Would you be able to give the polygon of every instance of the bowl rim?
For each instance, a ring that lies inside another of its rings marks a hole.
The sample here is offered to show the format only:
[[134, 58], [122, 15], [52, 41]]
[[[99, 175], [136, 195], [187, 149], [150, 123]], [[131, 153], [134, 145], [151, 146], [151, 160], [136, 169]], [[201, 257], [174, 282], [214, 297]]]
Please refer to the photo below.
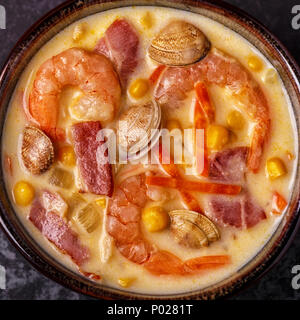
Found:
[[[203, 290], [184, 293], [159, 295], [138, 293], [107, 287], [93, 287], [93, 282], [71, 271], [63, 265], [58, 264], [54, 265], [48, 256], [42, 255], [41, 248], [32, 244], [23, 230], [9, 219], [6, 213], [7, 209], [3, 199], [7, 196], [5, 189], [4, 194], [0, 193], [0, 226], [10, 241], [34, 268], [52, 280], [70, 289], [96, 298], [113, 299], [213, 299], [231, 296], [263, 276], [267, 272], [280, 260], [294, 239], [300, 225], [299, 213], [300, 205], [299, 195], [293, 203], [289, 223], [282, 232], [275, 245], [270, 248], [271, 256], [265, 255], [263, 265], [255, 266], [234, 283], [228, 283], [216, 288], [211, 287], [212, 292], [202, 292]], [[297, 94], [298, 101], [300, 101], [300, 69], [293, 57], [282, 43], [264, 26], [258, 21], [242, 10], [228, 3], [218, 0], [155, 0], [151, 1], [141, 0], [128, 0], [123, 7], [134, 5], [162, 6], [181, 9], [177, 7], [180, 3], [188, 7], [199, 7], [225, 14], [237, 23], [242, 28], [247, 28], [258, 36], [265, 45], [269, 44], [279, 55], [291, 82]], [[24, 42], [28, 42], [26, 51], [38, 36], [34, 36], [35, 30], [40, 29], [47, 34], [47, 22], [57, 17], [57, 24], [68, 16], [89, 6], [121, 2], [117, 0], [89, 0], [85, 1], [67, 0], [51, 10], [43, 16], [26, 31], [13, 48], [2, 68], [0, 79], [0, 106], [2, 107], [10, 76], [15, 67], [12, 63], [24, 48], [22, 46]], [[2, 137], [4, 121], [2, 119], [1, 136]], [[59, 17], [62, 11], [67, 12], [63, 17]], [[1, 175], [3, 170], [1, 167]]]

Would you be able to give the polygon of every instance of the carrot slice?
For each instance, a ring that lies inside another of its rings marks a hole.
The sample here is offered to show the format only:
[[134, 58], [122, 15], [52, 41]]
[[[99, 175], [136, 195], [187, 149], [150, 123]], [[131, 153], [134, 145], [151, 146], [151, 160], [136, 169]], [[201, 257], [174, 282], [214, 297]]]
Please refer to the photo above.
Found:
[[241, 186], [235, 185], [220, 184], [194, 181], [190, 181], [182, 179], [164, 177], [150, 176], [146, 178], [146, 184], [151, 185], [162, 186], [162, 187], [179, 189], [187, 191], [193, 191], [214, 194], [220, 194], [235, 195], [239, 194], [241, 190]]
[[[207, 121], [205, 117], [205, 115], [201, 106], [198, 100], [196, 100], [194, 111], [194, 151], [196, 158], [196, 167], [197, 173], [203, 176], [207, 177], [209, 173], [208, 151], [207, 146], [206, 137], [206, 133]], [[199, 147], [196, 137], [196, 130], [198, 130], [199, 129], [204, 129], [204, 139], [203, 143]], [[203, 159], [203, 166], [200, 166], [200, 164]]]
[[[168, 157], [170, 163], [166, 164], [163, 163], [163, 152], [162, 145], [163, 144], [159, 143], [159, 161], [161, 165], [167, 174], [168, 174], [172, 177], [180, 177], [180, 173], [178, 168], [176, 164], [175, 165], [174, 160], [169, 154]], [[164, 152], [166, 152], [165, 149]]]
[[188, 192], [182, 191], [184, 190], [179, 190], [180, 192], [180, 194], [184, 202], [188, 208], [189, 210], [197, 212], [201, 214], [205, 214], [204, 213], [198, 202], [196, 198]]
[[[160, 142], [159, 147], [159, 160], [164, 170], [172, 177], [176, 178], [180, 178], [180, 172], [177, 166], [174, 162], [174, 160], [170, 155], [170, 164], [163, 164], [163, 154], [162, 145]], [[198, 212], [203, 214], [203, 211], [199, 205], [198, 202], [195, 197], [193, 197], [190, 193], [186, 192], [179, 188], [179, 191], [182, 198], [185, 204], [187, 205], [188, 209], [193, 211]]]
[[191, 259], [185, 261], [184, 266], [189, 270], [194, 270], [194, 271], [210, 269], [217, 268], [228, 264], [232, 261], [228, 255], [220, 255], [218, 256], [204, 256]]
[[13, 161], [11, 157], [9, 155], [5, 154], [4, 159], [4, 164], [5, 170], [10, 174], [8, 175], [13, 176]]
[[166, 67], [165, 65], [160, 65], [153, 71], [154, 72], [150, 75], [149, 80], [152, 84], [155, 84]]
[[274, 214], [278, 214], [278, 215], [282, 214], [287, 205], [287, 202], [284, 197], [277, 192], [274, 192], [272, 200], [272, 208], [271, 212]]
[[215, 115], [215, 111], [213, 106], [210, 100], [207, 89], [204, 83], [200, 81], [195, 84], [195, 86], [196, 96], [207, 118], [209, 123], [211, 123], [214, 121]]

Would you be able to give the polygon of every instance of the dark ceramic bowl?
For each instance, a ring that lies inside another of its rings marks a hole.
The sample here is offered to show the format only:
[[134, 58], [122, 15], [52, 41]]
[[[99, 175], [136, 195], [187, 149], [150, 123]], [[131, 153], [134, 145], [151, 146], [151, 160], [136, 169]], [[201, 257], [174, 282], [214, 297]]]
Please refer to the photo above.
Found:
[[[9, 101], [20, 75], [30, 60], [43, 45], [65, 27], [79, 19], [95, 13], [110, 9], [132, 5], [152, 5], [175, 8], [201, 14], [221, 23], [238, 33], [259, 49], [277, 69], [283, 81], [291, 100], [297, 124], [297, 134], [299, 138], [300, 86], [299, 82], [300, 76], [299, 68], [287, 51], [279, 42], [266, 28], [243, 12], [229, 5], [217, 0], [206, 0], [202, 1], [188, 0], [89, 0], [79, 1], [75, 0], [66, 2], [49, 13], [35, 24], [29, 30], [20, 40], [12, 51], [2, 72], [0, 82], [0, 127], [1, 137]], [[0, 173], [0, 198], [1, 204], [0, 223], [8, 237], [31, 264], [45, 275], [61, 284], [81, 293], [100, 298], [124, 298], [135, 299], [139, 298], [150, 299], [212, 299], [219, 298], [238, 291], [242, 287], [258, 278], [270, 268], [283, 255], [297, 230], [299, 223], [299, 168], [298, 170], [291, 200], [286, 215], [271, 238], [261, 251], [248, 263], [231, 276], [216, 284], [203, 289], [181, 294], [165, 295], [150, 295], [124, 291], [120, 289], [115, 289], [95, 283], [84, 277], [69, 270], [44, 251], [32, 238], [19, 221], [10, 202], [3, 180], [3, 173], [1, 168]]]

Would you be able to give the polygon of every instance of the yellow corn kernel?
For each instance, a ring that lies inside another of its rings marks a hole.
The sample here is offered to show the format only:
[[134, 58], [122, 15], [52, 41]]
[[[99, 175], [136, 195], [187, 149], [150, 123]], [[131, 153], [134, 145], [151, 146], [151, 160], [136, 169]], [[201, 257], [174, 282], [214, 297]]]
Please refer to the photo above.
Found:
[[169, 217], [166, 211], [161, 207], [157, 206], [156, 206], [145, 208], [142, 215], [142, 220], [146, 228], [149, 232], [156, 232], [160, 231], [164, 229], [168, 226], [169, 222]]
[[95, 201], [97, 205], [103, 208], [106, 208], [106, 198], [102, 197], [104, 198], [100, 198]]
[[70, 146], [64, 146], [59, 149], [58, 156], [58, 160], [63, 164], [70, 167], [75, 166], [76, 162], [76, 157], [73, 148]]
[[14, 199], [16, 204], [22, 206], [26, 206], [30, 204], [34, 198], [35, 194], [35, 191], [31, 184], [25, 181], [19, 181], [15, 186], [13, 190]]
[[74, 41], [78, 41], [81, 40], [86, 30], [86, 24], [80, 23], [82, 24], [77, 24], [74, 29], [72, 37]]
[[147, 79], [136, 79], [131, 85], [129, 89], [129, 92], [132, 97], [136, 99], [139, 99], [146, 95], [149, 89], [149, 84]]
[[219, 125], [212, 125], [208, 127], [207, 132], [207, 144], [208, 148], [217, 150], [221, 149], [228, 143], [229, 139], [229, 134], [228, 130], [224, 127]]
[[130, 286], [135, 279], [133, 278], [122, 278], [118, 279], [118, 284], [122, 287], [126, 288]]
[[170, 133], [173, 130], [177, 129], [182, 130], [180, 122], [176, 119], [171, 119], [167, 121], [166, 126], [166, 127], [169, 131]]
[[239, 111], [234, 110], [229, 113], [227, 117], [227, 122], [228, 126], [232, 129], [234, 129], [238, 130], [243, 128], [244, 124], [244, 119], [242, 115]]
[[141, 23], [146, 29], [150, 29], [153, 25], [153, 20], [152, 16], [150, 12], [147, 12], [141, 19]]
[[266, 164], [266, 168], [268, 176], [271, 179], [275, 179], [280, 177], [286, 174], [287, 171], [285, 165], [283, 161], [279, 158], [273, 157], [275, 158], [268, 159]]
[[263, 63], [262, 62], [259, 58], [255, 56], [250, 56], [252, 57], [249, 57], [248, 61], [248, 65], [251, 70], [256, 71], [261, 71], [263, 67]]

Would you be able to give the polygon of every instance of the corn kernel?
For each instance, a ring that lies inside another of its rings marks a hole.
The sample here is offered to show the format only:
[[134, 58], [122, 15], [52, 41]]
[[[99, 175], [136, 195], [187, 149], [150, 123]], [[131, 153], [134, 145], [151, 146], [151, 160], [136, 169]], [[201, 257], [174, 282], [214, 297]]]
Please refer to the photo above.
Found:
[[250, 56], [252, 57], [249, 57], [248, 61], [248, 65], [251, 70], [256, 71], [261, 71], [263, 67], [263, 63], [262, 62], [259, 58], [255, 56]]
[[281, 159], [276, 157], [274, 158], [268, 159], [266, 164], [266, 168], [268, 176], [271, 179], [275, 179], [280, 177], [286, 174], [287, 171], [285, 165]]
[[75, 166], [76, 162], [76, 157], [73, 148], [70, 146], [65, 146], [61, 148], [60, 147], [58, 154], [58, 160], [63, 164], [70, 167]]
[[224, 127], [219, 125], [212, 125], [208, 127], [207, 132], [207, 144], [208, 148], [213, 149], [217, 149], [215, 150], [221, 149], [228, 143], [229, 139], [229, 134], [228, 130]]
[[171, 119], [167, 121], [166, 126], [166, 127], [169, 131], [170, 132], [176, 129], [182, 130], [180, 123], [177, 119]]
[[139, 99], [146, 95], [149, 89], [149, 85], [148, 80], [144, 79], [136, 79], [131, 85], [129, 89], [129, 92], [132, 97], [136, 99]]
[[150, 12], [147, 12], [141, 19], [141, 23], [146, 29], [150, 29], [153, 25], [153, 20], [152, 16]]
[[164, 229], [168, 226], [169, 222], [169, 217], [166, 211], [161, 207], [157, 206], [152, 206], [154, 207], [149, 207], [144, 210], [142, 216], [142, 220], [146, 228], [149, 232], [156, 232], [160, 231]]
[[122, 278], [118, 279], [118, 281], [119, 285], [125, 288], [129, 287], [135, 279], [133, 278]]
[[35, 194], [35, 191], [33, 187], [28, 182], [24, 181], [19, 181], [15, 186], [13, 191], [14, 199], [17, 205], [24, 206], [26, 206], [30, 204], [34, 198]]
[[104, 198], [100, 198], [95, 201], [97, 205], [103, 208], [106, 208], [106, 198], [102, 197]]
[[243, 128], [244, 124], [244, 119], [242, 115], [239, 111], [234, 110], [229, 113], [227, 117], [227, 122], [228, 126], [232, 129], [234, 129], [238, 130]]

